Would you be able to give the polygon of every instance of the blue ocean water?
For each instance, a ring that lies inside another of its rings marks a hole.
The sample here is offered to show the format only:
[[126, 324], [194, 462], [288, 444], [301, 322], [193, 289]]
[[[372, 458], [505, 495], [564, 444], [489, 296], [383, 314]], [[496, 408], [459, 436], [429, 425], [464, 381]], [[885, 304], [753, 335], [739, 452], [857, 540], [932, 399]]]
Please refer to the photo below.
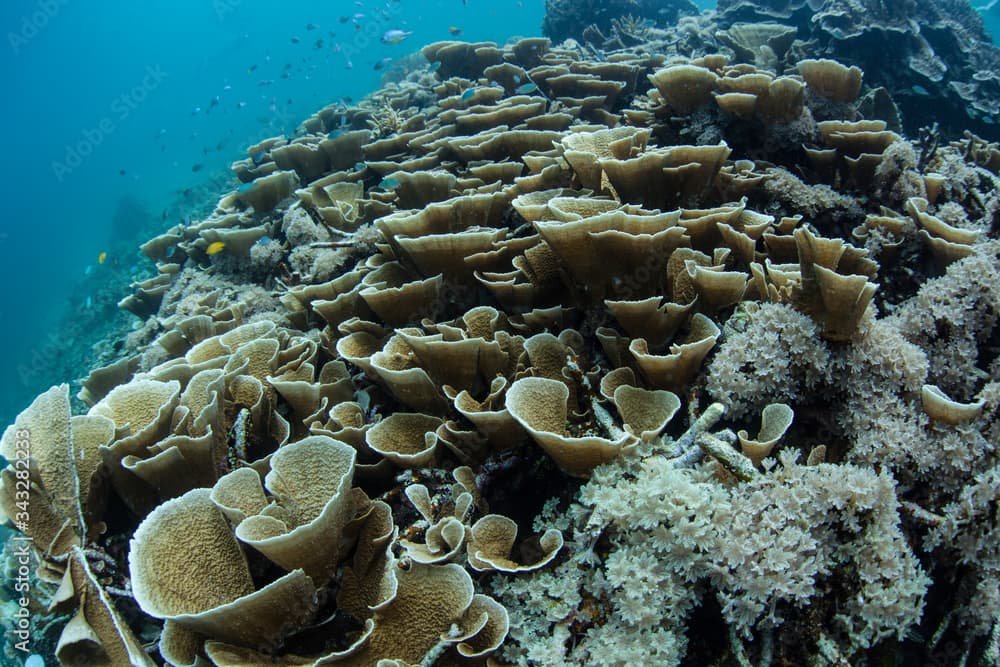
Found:
[[[256, 140], [290, 131], [317, 108], [345, 97], [358, 98], [377, 87], [383, 72], [373, 69], [383, 58], [407, 56], [426, 43], [454, 37], [449, 28], [460, 29], [459, 39], [503, 42], [513, 35], [541, 35], [544, 0], [296, 0], [279, 4], [263, 0], [170, 0], [81, 2], [77, 0], [6, 0], [0, 7], [0, 67], [5, 95], [0, 110], [5, 145], [0, 224], [0, 320], [0, 421], [6, 423], [51, 383], [75, 378], [51, 377], [52, 359], [90, 356], [91, 337], [57, 325], [69, 307], [85, 323], [125, 318], [114, 305], [126, 294], [128, 278], [152, 272], [152, 265], [138, 253], [134, 239], [161, 231], [196, 211], [229, 181], [228, 165]], [[990, 32], [1000, 35], [1000, 4], [993, 0], [979, 7]], [[378, 38], [389, 28], [413, 33], [401, 42], [386, 46]], [[709, 9], [715, 2], [702, 0], [698, 5]]]
[[[460, 29], [460, 39], [505, 42], [511, 35], [541, 35], [544, 0], [354, 0], [269, 2], [264, 0], [170, 0], [81, 2], [77, 0], [6, 0], [0, 6], [0, 73], [5, 93], [0, 112], [6, 155], [2, 183], [3, 212], [0, 216], [0, 322], [0, 421], [7, 423], [41, 391], [65, 379], [46, 375], [53, 357], [88, 354], [91, 341], [56, 326], [67, 305], [85, 318], [121, 318], [114, 304], [127, 293], [126, 273], [152, 272], [152, 264], [139, 254], [133, 238], [145, 228], [156, 234], [184, 217], [184, 204], [197, 205], [198, 194], [184, 191], [206, 183], [218, 193], [228, 181], [230, 162], [244, 157], [246, 145], [291, 130], [314, 111], [345, 96], [356, 99], [378, 87], [382, 73], [373, 66], [385, 57], [404, 57], [430, 42], [454, 38], [448, 28]], [[394, 45], [381, 44], [380, 37], [390, 28], [413, 33]]]

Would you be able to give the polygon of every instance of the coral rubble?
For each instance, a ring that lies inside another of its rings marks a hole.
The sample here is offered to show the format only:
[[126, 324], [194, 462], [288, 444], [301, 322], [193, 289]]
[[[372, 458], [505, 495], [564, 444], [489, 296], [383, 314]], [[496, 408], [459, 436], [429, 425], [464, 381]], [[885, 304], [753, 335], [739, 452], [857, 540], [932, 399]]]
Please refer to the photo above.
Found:
[[[794, 70], [772, 69], [793, 47], [786, 30], [728, 30], [737, 55], [767, 42], [770, 56], [746, 63], [712, 51], [684, 59], [626, 49], [600, 61], [587, 46], [531, 38], [506, 44], [439, 42], [422, 49], [431, 68], [417, 70], [355, 106], [331, 104], [305, 121], [296, 136], [261, 141], [231, 166], [242, 183], [202, 220], [167, 230], [141, 248], [159, 269], [120, 304], [144, 321], [122, 362], [93, 372], [80, 395], [90, 410], [72, 416], [66, 384], [43, 393], [4, 434], [0, 452], [11, 461], [29, 433], [31, 521], [27, 525], [57, 609], [73, 611], [56, 649], [63, 664], [169, 665], [664, 664], [838, 664], [933, 658], [942, 641], [957, 642], [962, 656], [996, 662], [999, 607], [997, 529], [1000, 262], [998, 148], [976, 135], [938, 146], [861, 111], [872, 90], [862, 69], [828, 59], [798, 59]], [[17, 516], [17, 475], [7, 468], [0, 482], [2, 511]]]

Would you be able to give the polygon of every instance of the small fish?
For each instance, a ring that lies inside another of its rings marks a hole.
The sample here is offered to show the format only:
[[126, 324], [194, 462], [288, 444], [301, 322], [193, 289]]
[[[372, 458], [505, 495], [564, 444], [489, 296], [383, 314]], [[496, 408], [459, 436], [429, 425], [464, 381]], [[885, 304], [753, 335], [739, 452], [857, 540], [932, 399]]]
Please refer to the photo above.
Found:
[[329, 132], [327, 136], [328, 139], [334, 139], [342, 135], [343, 131], [338, 129], [333, 131]]
[[176, 252], [177, 248], [176, 246], [171, 246], [166, 249], [165, 253], [165, 257], [169, 258], [173, 256]]
[[926, 96], [930, 95], [929, 91], [925, 88], [918, 84], [912, 86], [913, 92], [919, 95]]
[[373, 69], [377, 71], [383, 69], [387, 65], [392, 62], [393, 58], [391, 57], [385, 57], [378, 61], [374, 64]]
[[223, 251], [226, 245], [225, 242], [217, 241], [212, 243], [208, 246], [206, 250], [206, 254], [210, 256], [215, 255]]
[[237, 190], [238, 193], [244, 193], [249, 191], [254, 188], [254, 183], [250, 182], [251, 183], [245, 183], [240, 185]]
[[393, 29], [386, 31], [382, 36], [380, 41], [384, 44], [393, 45], [401, 42], [411, 35], [413, 31], [404, 31], [397, 29]]
[[454, 26], [450, 26], [447, 30], [451, 35], [456, 37], [461, 35], [463, 31], [461, 28]]
[[128, 172], [124, 169], [120, 169], [119, 171], [119, 175], [121, 176], [125, 176], [127, 173]]
[[527, 94], [532, 92], [536, 92], [538, 89], [537, 85], [532, 82], [528, 82], [517, 87], [514, 91], [518, 94]]
[[392, 178], [384, 178], [379, 182], [377, 187], [382, 188], [388, 190], [393, 190], [400, 187], [401, 183], [399, 180]]
[[198, 172], [202, 170], [204, 166], [203, 164], [199, 163], [192, 165], [191, 170], [193, 172]]
[[462, 95], [460, 99], [464, 102], [469, 100], [476, 94], [477, 88], [468, 88]]
[[250, 66], [247, 71], [249, 73], [253, 72], [258, 69], [258, 65], [256, 64], [254, 64]]
[[367, 165], [364, 161], [359, 161], [354, 165], [354, 169], [356, 172], [360, 172], [365, 170], [367, 169]]
[[85, 267], [84, 274], [85, 276], [89, 276], [92, 273], [93, 267], [92, 265], [88, 265]]
[[319, 28], [318, 24], [312, 23], [308, 23], [305, 28], [308, 31], [314, 30]]
[[441, 61], [433, 61], [428, 67], [428, 71], [432, 73], [438, 71], [442, 65]]
[[98, 260], [97, 260], [99, 265], [103, 265], [106, 261], [108, 256], [107, 252], [102, 251], [98, 256]]
[[345, 69], [353, 69], [353, 62], [350, 60], [348, 60], [345, 64]]
[[296, 44], [300, 43], [301, 39], [299, 37], [295, 36], [291, 37], [291, 43]]
[[[365, 18], [365, 14], [361, 13], [355, 13], [351, 18], [356, 21]], [[363, 5], [358, 5], [361, 6]]]
[[92, 297], [88, 295], [85, 301], [85, 307], [89, 309], [92, 305]]
[[339, 22], [342, 23], [346, 23], [351, 20], [351, 16], [342, 16], [340, 17], [339, 18]]
[[260, 238], [257, 242], [258, 245], [265, 245], [271, 241], [270, 237], [265, 236]]

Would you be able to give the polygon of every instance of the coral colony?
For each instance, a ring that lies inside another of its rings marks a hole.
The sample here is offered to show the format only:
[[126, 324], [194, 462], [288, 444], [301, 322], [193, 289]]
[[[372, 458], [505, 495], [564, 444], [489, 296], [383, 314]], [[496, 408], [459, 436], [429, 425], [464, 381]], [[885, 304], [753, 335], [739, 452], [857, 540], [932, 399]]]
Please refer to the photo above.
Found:
[[558, 45], [540, 37], [497, 44], [441, 42], [423, 48], [427, 64], [354, 105], [332, 104], [304, 121], [297, 136], [264, 140], [231, 166], [243, 185], [221, 197], [213, 214], [150, 239], [141, 249], [160, 270], [119, 304], [142, 320], [126, 342], [132, 356], [92, 372], [79, 395], [89, 410], [72, 415], [67, 384], [43, 392], [4, 434], [1, 453], [13, 462], [30, 445], [28, 463], [2, 471], [1, 503], [33, 542], [32, 631], [64, 665], [755, 665], [998, 664], [1000, 649], [1000, 361], [997, 353], [1000, 310], [1000, 148], [975, 134], [907, 133], [892, 90], [868, 83], [868, 70], [813, 54], [792, 25], [742, 23], [717, 31], [705, 16], [689, 16], [668, 31], [628, 15]]

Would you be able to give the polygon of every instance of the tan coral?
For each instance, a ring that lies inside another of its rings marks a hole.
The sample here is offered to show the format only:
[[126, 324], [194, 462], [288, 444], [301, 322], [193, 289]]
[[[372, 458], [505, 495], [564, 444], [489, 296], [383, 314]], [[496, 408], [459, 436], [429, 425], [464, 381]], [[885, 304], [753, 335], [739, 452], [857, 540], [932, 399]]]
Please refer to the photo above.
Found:
[[265, 478], [265, 484], [277, 503], [276, 511], [265, 508], [258, 514], [247, 517], [236, 527], [236, 538], [251, 546], [288, 571], [301, 569], [318, 585], [325, 584], [336, 568], [342, 536], [341, 532], [353, 513], [349, 492], [353, 476], [356, 453], [351, 446], [324, 436], [310, 436], [279, 449], [270, 459], [270, 470]]
[[717, 84], [718, 76], [708, 68], [694, 65], [673, 65], [649, 75], [649, 79], [663, 98], [676, 113], [683, 115], [689, 114], [697, 108], [711, 100], [711, 94]]
[[519, 379], [507, 390], [506, 406], [512, 417], [525, 428], [534, 440], [569, 474], [586, 478], [593, 468], [616, 458], [625, 446], [635, 441], [631, 435], [624, 434], [613, 440], [595, 436], [572, 437], [567, 434], [566, 425], [569, 390], [563, 382], [542, 377], [532, 377]]
[[506, 516], [490, 514], [479, 519], [471, 528], [468, 547], [469, 565], [478, 572], [495, 570], [511, 574], [536, 570], [542, 568], [554, 559], [563, 545], [563, 538], [561, 532], [555, 529], [549, 529], [538, 538], [538, 546], [541, 553], [539, 558], [536, 562], [524, 564], [517, 563], [510, 558], [517, 536], [517, 524]]
[[[680, 399], [672, 392], [661, 390], [648, 390], [626, 384], [615, 387], [613, 394], [613, 401], [621, 417], [625, 430], [637, 436], [644, 441], [648, 441], [660, 435], [681, 406]], [[605, 385], [602, 379], [602, 391]]]
[[628, 348], [647, 381], [655, 387], [675, 391], [682, 391], [700, 369], [703, 360], [714, 346], [716, 341], [721, 334], [721, 330], [707, 317], [700, 313], [693, 316], [689, 332], [683, 343], [672, 343], [668, 355], [657, 355], [650, 352], [647, 341], [641, 338], [633, 340]]
[[113, 600], [100, 584], [98, 577], [91, 568], [81, 547], [74, 547], [69, 554], [66, 582], [72, 587], [74, 596], [79, 602], [79, 607], [74, 617], [64, 626], [54, 653], [62, 665], [84, 664], [95, 667], [152, 667], [154, 663], [117, 609]]
[[854, 101], [860, 92], [863, 74], [861, 69], [855, 66], [848, 67], [832, 60], [824, 59], [804, 59], [797, 63], [797, 69], [811, 89], [834, 102], [845, 103]]
[[737, 433], [742, 452], [756, 465], [760, 465], [761, 461], [768, 456], [790, 426], [794, 417], [794, 412], [791, 407], [783, 403], [773, 403], [766, 406], [762, 411], [760, 431], [756, 438], [751, 438], [746, 430], [741, 430]]
[[958, 425], [974, 421], [980, 417], [986, 404], [984, 400], [967, 403], [960, 403], [950, 398], [938, 387], [934, 385], [924, 384], [921, 390], [922, 405], [925, 412], [936, 421], [952, 425]]
[[416, 468], [424, 466], [433, 458], [437, 442], [436, 429], [443, 423], [440, 418], [418, 413], [401, 413], [397, 412], [378, 423], [367, 432], [366, 439], [370, 448], [402, 468]]
[[209, 489], [195, 489], [156, 508], [138, 527], [130, 543], [129, 567], [134, 596], [143, 611], [157, 618], [169, 619], [208, 636], [246, 646], [267, 647], [279, 642], [286, 628], [302, 625], [315, 611], [315, 585], [301, 570], [294, 571], [256, 591], [245, 557], [222, 512], [211, 502]]

